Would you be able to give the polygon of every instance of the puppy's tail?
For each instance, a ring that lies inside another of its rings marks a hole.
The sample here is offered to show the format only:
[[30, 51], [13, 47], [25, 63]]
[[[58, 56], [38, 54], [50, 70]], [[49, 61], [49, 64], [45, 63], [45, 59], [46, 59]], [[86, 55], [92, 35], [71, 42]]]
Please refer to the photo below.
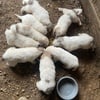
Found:
[[58, 10], [63, 12], [63, 8], [58, 8]]
[[21, 16], [17, 14], [14, 15], [16, 16], [21, 20], [22, 20], [22, 16]]

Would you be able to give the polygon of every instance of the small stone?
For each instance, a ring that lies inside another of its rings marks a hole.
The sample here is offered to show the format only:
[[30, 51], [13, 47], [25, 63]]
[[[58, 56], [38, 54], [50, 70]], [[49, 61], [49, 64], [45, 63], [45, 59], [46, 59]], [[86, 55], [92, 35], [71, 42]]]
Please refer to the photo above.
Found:
[[20, 88], [16, 86], [17, 91], [18, 89]]
[[51, 5], [48, 3], [47, 6], [48, 7]]
[[16, 92], [16, 95], [19, 96], [19, 94], [20, 93]]
[[0, 6], [2, 4], [1, 0], [0, 2]]
[[85, 68], [82, 68], [78, 70], [81, 72], [79, 73], [84, 74], [85, 72]]
[[23, 94], [25, 91], [24, 89], [21, 90]]
[[28, 100], [30, 96], [28, 95], [26, 97]]
[[34, 76], [35, 77], [37, 77], [36, 73]]
[[1, 92], [5, 92], [6, 89], [2, 88], [0, 90]]
[[64, 3], [64, 1], [61, 2]]
[[2, 74], [5, 76], [8, 74], [5, 72]]
[[27, 100], [27, 98], [23, 96], [24, 97], [21, 97], [17, 100]]
[[16, 90], [12, 88], [12, 91]]
[[4, 82], [6, 85], [8, 83], [6, 79]]
[[38, 93], [34, 92], [34, 96], [35, 95]]
[[50, 5], [51, 8], [54, 6]]

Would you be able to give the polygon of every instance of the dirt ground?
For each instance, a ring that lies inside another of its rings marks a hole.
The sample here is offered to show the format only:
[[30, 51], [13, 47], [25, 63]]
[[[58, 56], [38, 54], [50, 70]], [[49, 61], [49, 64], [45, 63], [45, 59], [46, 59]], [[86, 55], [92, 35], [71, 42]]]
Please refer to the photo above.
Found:
[[[48, 96], [40, 92], [36, 87], [36, 81], [40, 80], [39, 79], [38, 61], [35, 65], [29, 64], [31, 63], [24, 64], [20, 64], [15, 67], [17, 68], [10, 68], [6, 67], [6, 63], [1, 60], [2, 55], [7, 48], [9, 47], [6, 42], [6, 39], [4, 33], [5, 29], [10, 27], [9, 26], [12, 24], [19, 22], [17, 18], [16, 18], [14, 14], [17, 13], [21, 14], [20, 13], [20, 10], [22, 5], [21, 2], [21, 0], [0, 0], [0, 100], [17, 100], [19, 97], [24, 96], [30, 100], [60, 100], [60, 99], [57, 94], [55, 89], [52, 94]], [[56, 64], [56, 80], [57, 80], [61, 77], [67, 75], [74, 77], [77, 81], [79, 85], [79, 93], [75, 100], [100, 100], [100, 58], [96, 52], [94, 52], [90, 49], [91, 50], [84, 50], [86, 51], [80, 50], [78, 50], [72, 53], [79, 57], [80, 66], [78, 70], [76, 71], [75, 72], [63, 69], [61, 64]], [[79, 1], [77, 0], [40, 0], [41, 5], [42, 5], [49, 11], [51, 20], [53, 24], [55, 24], [62, 13], [61, 13], [56, 9], [59, 7], [73, 8], [77, 7], [81, 7], [81, 5]], [[75, 35], [78, 33], [86, 32], [91, 35], [94, 36], [94, 35], [90, 29], [91, 26], [89, 22], [89, 19], [85, 17], [84, 12], [83, 14], [81, 17], [81, 18], [83, 25], [80, 27], [75, 24], [72, 24], [68, 31], [68, 35]]]

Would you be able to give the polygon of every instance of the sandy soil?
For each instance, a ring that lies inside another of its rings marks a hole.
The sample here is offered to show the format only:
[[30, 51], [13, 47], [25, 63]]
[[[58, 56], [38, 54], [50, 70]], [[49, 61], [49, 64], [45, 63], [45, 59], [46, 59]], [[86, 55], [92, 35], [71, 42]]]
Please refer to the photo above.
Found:
[[[48, 96], [42, 93], [36, 88], [36, 84], [35, 84], [39, 79], [38, 61], [35, 65], [29, 64], [31, 63], [24, 64], [20, 64], [15, 67], [17, 68], [10, 68], [6, 67], [6, 63], [1, 60], [2, 55], [4, 52], [9, 46], [7, 45], [4, 33], [5, 29], [10, 27], [9, 26], [12, 24], [19, 22], [17, 18], [16, 18], [14, 14], [17, 13], [21, 14], [20, 13], [20, 9], [22, 5], [21, 2], [21, 0], [0, 0], [0, 100], [17, 100], [19, 97], [24, 96], [30, 100], [59, 100], [61, 99], [57, 96], [56, 89], [54, 90], [52, 94]], [[100, 58], [96, 52], [91, 51], [93, 50], [82, 51], [84, 50], [79, 50], [72, 53], [79, 57], [80, 64], [80, 68], [76, 71], [75, 72], [63, 69], [61, 64], [56, 64], [56, 70], [57, 72], [56, 77], [57, 75], [56, 80], [57, 80], [61, 77], [67, 75], [74, 77], [77, 81], [79, 85], [79, 93], [76, 99], [77, 100], [100, 100]], [[59, 7], [66, 7], [68, 8], [81, 7], [80, 2], [77, 0], [40, 0], [41, 5], [42, 5], [49, 11], [51, 19], [54, 25], [56, 23], [58, 19], [61, 14], [57, 9]], [[76, 24], [72, 24], [68, 31], [68, 35], [75, 35], [80, 32], [86, 32], [91, 35], [93, 35], [93, 34], [90, 29], [90, 26], [89, 19], [85, 17], [84, 12], [83, 14], [81, 17], [81, 18], [83, 25], [82, 27], [77, 26]]]

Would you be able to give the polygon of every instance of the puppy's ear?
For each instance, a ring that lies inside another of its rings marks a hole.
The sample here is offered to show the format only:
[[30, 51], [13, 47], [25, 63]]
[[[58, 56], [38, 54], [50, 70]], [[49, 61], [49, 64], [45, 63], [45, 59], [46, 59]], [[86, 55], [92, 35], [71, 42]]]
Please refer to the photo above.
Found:
[[59, 36], [58, 41], [60, 44], [63, 40], [63, 38], [61, 37], [60, 38]]
[[32, 5], [34, 1], [35, 0], [29, 0], [28, 3], [30, 5]]
[[22, 16], [21, 16], [17, 14], [14, 15], [17, 17], [21, 22], [22, 20]]
[[17, 23], [16, 26], [16, 32], [19, 32], [19, 28]]

